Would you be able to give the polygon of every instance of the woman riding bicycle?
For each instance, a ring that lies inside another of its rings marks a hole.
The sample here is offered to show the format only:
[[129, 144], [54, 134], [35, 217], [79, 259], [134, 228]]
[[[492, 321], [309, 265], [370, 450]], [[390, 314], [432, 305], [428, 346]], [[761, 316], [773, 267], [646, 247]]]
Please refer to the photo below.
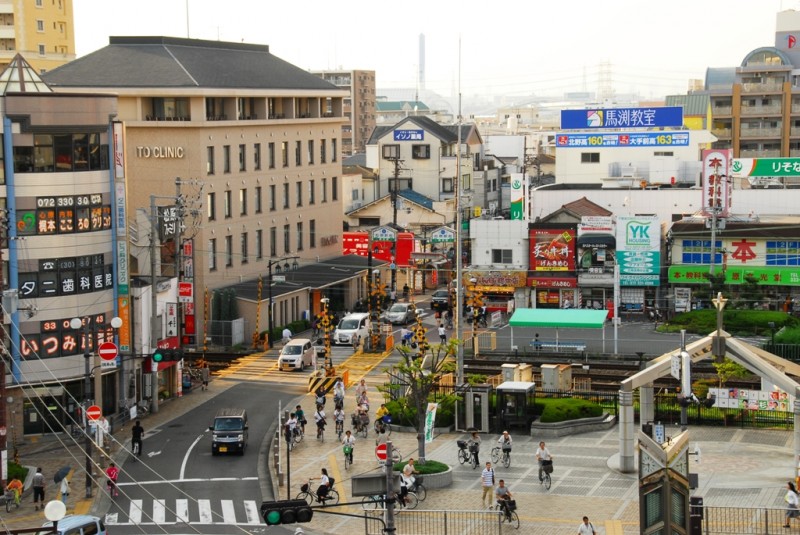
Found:
[[346, 455], [351, 465], [353, 462], [353, 451], [355, 442], [355, 438], [352, 434], [350, 430], [347, 430], [343, 439], [342, 440], [343, 447]]
[[385, 404], [381, 404], [381, 405], [377, 410], [375, 416], [375, 429], [378, 434], [382, 433], [386, 431], [386, 426], [389, 420], [389, 410], [387, 409]]
[[538, 462], [539, 466], [538, 476], [540, 483], [543, 481], [543, 464], [546, 462], [552, 463], [553, 459], [549, 451], [546, 447], [544, 441], [539, 442], [539, 447], [536, 451], [535, 456]]
[[7, 485], [6, 490], [14, 492], [14, 503], [19, 506], [20, 503], [20, 498], [23, 491], [23, 485], [21, 481], [15, 476]]
[[343, 408], [344, 399], [345, 395], [345, 388], [343, 383], [341, 379], [338, 379], [335, 384], [333, 388], [334, 396], [334, 406], [338, 408]]
[[330, 482], [326, 468], [321, 468], [320, 484], [316, 493], [318, 502], [322, 503], [327, 495], [330, 486]]
[[339, 406], [334, 409], [333, 415], [335, 423], [335, 427], [337, 435], [341, 437], [341, 433], [343, 432], [343, 426], [345, 418], [345, 413], [343, 409]]
[[510, 457], [510, 453], [512, 448], [512, 439], [508, 431], [503, 431], [503, 432], [498, 441], [504, 454], [507, 453]]

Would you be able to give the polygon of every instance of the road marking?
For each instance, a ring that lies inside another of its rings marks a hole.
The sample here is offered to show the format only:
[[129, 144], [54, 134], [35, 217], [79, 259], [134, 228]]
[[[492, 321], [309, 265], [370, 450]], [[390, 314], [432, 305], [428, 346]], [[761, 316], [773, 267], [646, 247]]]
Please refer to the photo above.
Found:
[[232, 500], [220, 500], [221, 504], [223, 519], [224, 524], [236, 524], [236, 516]]
[[621, 520], [606, 520], [604, 523], [606, 535], [623, 535], [624, 531]]
[[236, 481], [253, 481], [258, 480], [258, 476], [239, 477], [203, 478], [193, 478], [164, 480], [139, 481], [118, 483], [117, 485], [121, 487], [126, 486], [139, 486], [161, 484], [191, 483], [198, 482], [213, 482]]
[[189, 510], [188, 499], [176, 499], [176, 505], [175, 510], [178, 521], [188, 523], [189, 521]]
[[[340, 498], [340, 502], [347, 502], [346, 496], [344, 492], [344, 485], [342, 479], [341, 472], [338, 465], [337, 458], [333, 453], [328, 456], [328, 466], [331, 467], [332, 474], [336, 481], [334, 488], [338, 487], [337, 492], [339, 492]], [[349, 512], [353, 509], [349, 506], [345, 506], [345, 511]]]
[[192, 450], [195, 446], [203, 437], [203, 435], [199, 435], [190, 446], [187, 450], [185, 454], [181, 465], [180, 474], [180, 479], [184, 478], [186, 466], [190, 455]]
[[152, 520], [157, 524], [166, 523], [166, 505], [164, 499], [155, 499], [153, 502], [153, 507]]
[[139, 524], [142, 520], [143, 510], [142, 511], [143, 500], [139, 499], [131, 501], [129, 509], [129, 519], [131, 523], [135, 524]]
[[206, 524], [210, 524], [213, 522], [212, 517], [212, 512], [211, 507], [210, 500], [206, 499], [200, 499], [196, 502], [198, 503], [199, 515], [200, 523]]
[[256, 502], [252, 500], [248, 500], [244, 502], [244, 506], [247, 520], [247, 524], [255, 524], [257, 525], [262, 523], [262, 520], [258, 506]]

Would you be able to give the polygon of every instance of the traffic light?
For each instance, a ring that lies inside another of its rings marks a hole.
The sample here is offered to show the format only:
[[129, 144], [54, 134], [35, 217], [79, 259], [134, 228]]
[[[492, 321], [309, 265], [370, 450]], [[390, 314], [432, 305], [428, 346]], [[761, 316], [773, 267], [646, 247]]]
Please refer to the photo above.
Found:
[[267, 525], [275, 525], [301, 523], [310, 522], [313, 516], [313, 510], [304, 499], [289, 500], [268, 502], [263, 502], [260, 509], [263, 518]]
[[165, 355], [166, 350], [164, 349], [156, 349], [153, 354], [152, 357], [153, 361], [157, 363], [161, 362], [166, 360]]
[[179, 348], [177, 349], [162, 349], [160, 348], [155, 350], [152, 356], [153, 361], [157, 363], [163, 362], [176, 361], [180, 361], [183, 357], [183, 350]]

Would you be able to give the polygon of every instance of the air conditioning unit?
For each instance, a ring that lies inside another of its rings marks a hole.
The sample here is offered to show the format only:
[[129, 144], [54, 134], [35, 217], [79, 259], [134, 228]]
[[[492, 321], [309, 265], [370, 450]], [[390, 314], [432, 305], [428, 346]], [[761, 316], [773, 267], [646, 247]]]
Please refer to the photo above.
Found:
[[352, 209], [354, 210], [362, 207], [362, 201], [353, 201], [352, 205]]

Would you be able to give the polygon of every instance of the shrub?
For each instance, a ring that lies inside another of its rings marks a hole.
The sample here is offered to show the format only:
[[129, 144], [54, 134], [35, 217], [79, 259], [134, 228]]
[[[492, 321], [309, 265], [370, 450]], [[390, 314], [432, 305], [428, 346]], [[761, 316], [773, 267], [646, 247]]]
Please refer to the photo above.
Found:
[[536, 400], [536, 413], [541, 408], [540, 422], [545, 423], [554, 423], [590, 417], [596, 417], [602, 415], [603, 411], [599, 404], [585, 400], [572, 398], [541, 398]]
[[15, 477], [19, 479], [24, 482], [28, 472], [28, 469], [11, 461], [7, 462], [8, 474], [8, 479], [9, 481]]
[[[778, 311], [740, 310], [726, 308], [723, 313], [724, 330], [736, 336], [746, 336], [753, 335], [764, 336], [772, 333], [768, 322], [775, 322], [776, 328], [787, 327], [795, 327], [800, 326], [800, 320], [786, 313]], [[690, 333], [706, 335], [716, 330], [716, 309], [703, 309], [677, 314], [665, 325], [658, 329], [667, 332], [678, 332], [684, 328]]]
[[[415, 468], [419, 473], [419, 475], [442, 473], [448, 470], [449, 466], [440, 462], [432, 460], [426, 460], [425, 465], [415, 461]], [[402, 471], [403, 468], [408, 462], [402, 461], [394, 464], [393, 469], [395, 471]]]

